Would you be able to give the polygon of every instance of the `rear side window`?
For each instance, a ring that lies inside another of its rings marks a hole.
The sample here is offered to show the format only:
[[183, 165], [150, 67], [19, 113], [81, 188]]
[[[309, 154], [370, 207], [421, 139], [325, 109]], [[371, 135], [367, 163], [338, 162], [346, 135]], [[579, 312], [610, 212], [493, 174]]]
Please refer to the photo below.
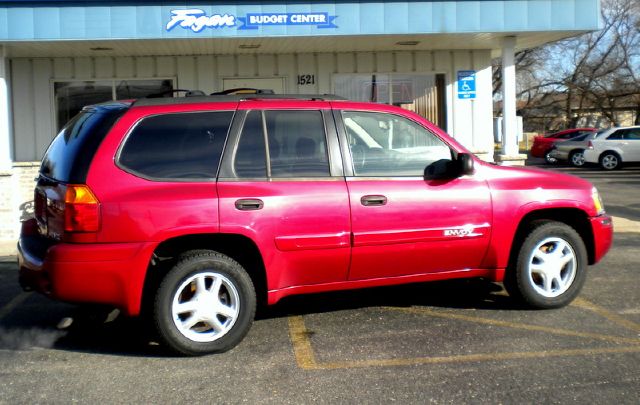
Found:
[[[234, 168], [236, 176], [243, 178], [264, 178], [267, 174], [272, 178], [329, 177], [330, 173], [326, 134], [322, 112], [318, 110], [311, 111], [275, 110], [263, 111], [254, 111], [249, 112], [241, 133], [234, 161]], [[268, 141], [268, 167], [266, 163], [265, 127]]]
[[233, 116], [233, 111], [217, 112], [174, 113], [154, 116], [143, 119], [126, 139], [119, 156], [119, 165], [125, 169], [146, 178], [155, 179], [211, 179], [216, 177], [219, 162]]
[[100, 144], [116, 121], [126, 112], [127, 108], [112, 108], [114, 109], [92, 110], [84, 111], [74, 117], [60, 132], [54, 139], [45, 153], [41, 164], [40, 173], [49, 178], [68, 183], [85, 183], [87, 174], [92, 160]]

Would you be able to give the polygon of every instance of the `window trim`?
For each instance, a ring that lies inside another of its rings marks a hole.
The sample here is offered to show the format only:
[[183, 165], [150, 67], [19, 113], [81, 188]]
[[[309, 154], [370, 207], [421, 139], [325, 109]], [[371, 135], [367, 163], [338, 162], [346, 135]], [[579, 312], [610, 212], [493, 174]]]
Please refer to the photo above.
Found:
[[[334, 150], [339, 147], [339, 143], [337, 131], [335, 127], [335, 119], [332, 126], [329, 120], [333, 119], [332, 109], [328, 108], [252, 108], [254, 109], [239, 110], [237, 116], [238, 118], [232, 126], [231, 133], [227, 140], [227, 145], [232, 145], [232, 147], [225, 151], [221, 160], [221, 166], [219, 171], [218, 181], [251, 182], [258, 182], [315, 181], [344, 180], [343, 168], [341, 159], [337, 159]], [[271, 111], [289, 111], [293, 112], [300, 111], [315, 111], [321, 114], [326, 144], [329, 172], [328, 176], [308, 177], [273, 177], [271, 174], [271, 165], [269, 147], [269, 136], [266, 121], [266, 112]], [[261, 113], [263, 134], [265, 141], [266, 177], [240, 177], [235, 171], [235, 161], [240, 139], [248, 114], [256, 110]], [[336, 142], [331, 142], [334, 137]], [[244, 115], [239, 116], [240, 112]]]
[[[234, 125], [237, 110], [228, 109], [220, 110], [208, 110], [186, 111], [180, 111], [161, 113], [154, 113], [140, 117], [136, 121], [128, 130], [118, 146], [114, 159], [114, 163], [119, 169], [136, 177], [146, 180], [156, 182], [171, 182], [182, 183], [186, 182], [197, 183], [202, 183], [215, 182], [219, 175], [226, 148]], [[149, 118], [174, 114], [187, 114], [210, 113], [220, 113], [222, 112], [231, 112], [232, 114], [230, 123], [221, 152], [217, 167], [214, 176], [209, 178], [170, 178], [149, 176], [127, 167], [120, 162], [122, 151], [129, 138], [142, 121]]]

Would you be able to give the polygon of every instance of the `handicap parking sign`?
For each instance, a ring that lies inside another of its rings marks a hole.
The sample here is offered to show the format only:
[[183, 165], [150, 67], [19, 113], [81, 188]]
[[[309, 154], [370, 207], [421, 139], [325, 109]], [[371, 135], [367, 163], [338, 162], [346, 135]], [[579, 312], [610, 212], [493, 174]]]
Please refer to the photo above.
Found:
[[476, 80], [475, 76], [476, 72], [472, 70], [457, 71], [458, 99], [476, 99]]

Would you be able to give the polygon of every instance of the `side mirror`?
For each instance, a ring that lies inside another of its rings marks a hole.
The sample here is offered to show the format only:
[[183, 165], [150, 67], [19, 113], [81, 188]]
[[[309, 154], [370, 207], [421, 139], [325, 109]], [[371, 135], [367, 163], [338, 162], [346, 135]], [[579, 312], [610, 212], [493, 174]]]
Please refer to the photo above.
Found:
[[466, 153], [459, 153], [457, 159], [458, 164], [460, 169], [459, 176], [471, 174], [474, 172], [474, 161], [470, 154]]
[[451, 179], [473, 173], [474, 169], [474, 161], [470, 154], [466, 153], [459, 153], [456, 160], [443, 159], [433, 162], [426, 167], [424, 171], [424, 176], [425, 180], [436, 180]]

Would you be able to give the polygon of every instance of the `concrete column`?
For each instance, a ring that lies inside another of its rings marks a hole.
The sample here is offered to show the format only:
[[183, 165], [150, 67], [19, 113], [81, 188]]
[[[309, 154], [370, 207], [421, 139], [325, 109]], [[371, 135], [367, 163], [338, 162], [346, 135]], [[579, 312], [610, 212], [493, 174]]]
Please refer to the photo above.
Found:
[[5, 47], [0, 44], [0, 172], [6, 172], [10, 170], [12, 166], [12, 158], [11, 154], [12, 144], [11, 140], [10, 113], [9, 84], [9, 63]]
[[520, 155], [519, 150], [517, 136], [516, 107], [516, 96], [515, 53], [516, 38], [512, 36], [504, 37], [502, 52], [502, 87], [503, 105], [502, 114], [503, 118], [502, 133], [502, 142], [501, 153], [498, 157], [498, 161], [507, 164], [512, 164], [516, 165], [525, 163], [526, 155]]

